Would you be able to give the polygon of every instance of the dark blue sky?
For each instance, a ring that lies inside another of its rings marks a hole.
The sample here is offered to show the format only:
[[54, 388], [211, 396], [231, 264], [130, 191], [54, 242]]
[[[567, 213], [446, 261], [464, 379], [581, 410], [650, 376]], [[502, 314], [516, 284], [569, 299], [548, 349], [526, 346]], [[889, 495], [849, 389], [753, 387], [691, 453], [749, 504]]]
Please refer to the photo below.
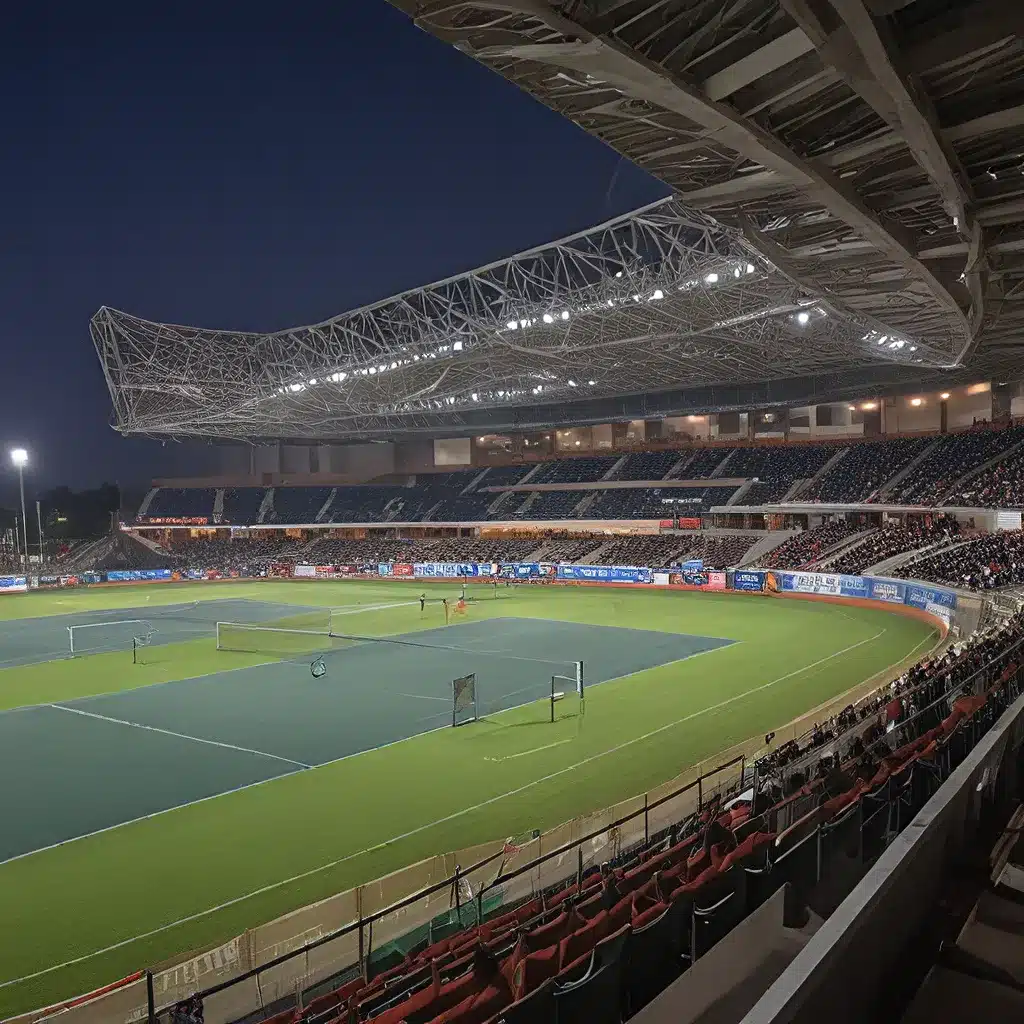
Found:
[[[301, 3], [68, 3], [32, 4], [21, 20], [7, 21], [0, 43], [0, 90], [5, 156], [0, 162], [0, 382], [0, 443], [22, 442], [32, 450], [38, 485], [88, 486], [106, 478], [135, 483], [162, 472], [186, 472], [190, 459], [186, 447], [123, 439], [109, 430], [110, 405], [87, 330], [90, 315], [104, 303], [156, 320], [265, 331], [307, 323], [546, 241], [658, 198], [667, 190], [595, 140], [469, 59], [420, 31], [383, 0]], [[0, 499], [10, 497], [6, 455], [0, 467]]]

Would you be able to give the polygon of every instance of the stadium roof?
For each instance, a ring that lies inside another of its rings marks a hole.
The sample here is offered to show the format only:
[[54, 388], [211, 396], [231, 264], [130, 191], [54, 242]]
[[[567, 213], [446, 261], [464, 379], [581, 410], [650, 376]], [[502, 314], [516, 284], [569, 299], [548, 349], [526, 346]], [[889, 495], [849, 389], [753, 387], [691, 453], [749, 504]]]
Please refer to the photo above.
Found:
[[391, 0], [429, 31], [480, 60], [676, 188], [676, 197], [564, 240], [305, 328], [265, 336], [155, 324], [104, 307], [91, 326], [122, 432], [168, 436], [341, 439], [508, 430], [631, 417], [837, 399], [890, 390], [937, 387], [1020, 371], [1024, 296], [1024, 5], [997, 0]]

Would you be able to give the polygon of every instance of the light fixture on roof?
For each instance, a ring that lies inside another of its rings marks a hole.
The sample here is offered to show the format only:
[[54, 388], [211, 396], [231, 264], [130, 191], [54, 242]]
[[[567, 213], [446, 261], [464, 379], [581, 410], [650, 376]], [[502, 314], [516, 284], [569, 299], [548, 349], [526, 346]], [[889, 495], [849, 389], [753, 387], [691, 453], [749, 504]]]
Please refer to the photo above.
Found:
[[719, 279], [717, 273], [712, 272], [705, 276], [705, 282], [709, 284], [713, 284], [717, 283]]
[[949, 400], [950, 396], [951, 397], [949, 392], [945, 392], [941, 393], [940, 398], [944, 401]]
[[746, 269], [747, 274], [751, 274], [755, 271], [755, 267], [753, 263], [748, 263]]
[[656, 289], [653, 294], [652, 297], [653, 300], [660, 300], [664, 298], [663, 290], [659, 289]]
[[517, 321], [512, 320], [507, 323], [506, 326], [508, 330], [512, 331], [517, 329], [518, 325]]
[[567, 382], [568, 386], [571, 387], [575, 388], [577, 385], [575, 381], [571, 379], [570, 378]]
[[589, 386], [593, 386], [596, 385], [596, 381], [593, 380], [589, 380], [588, 383]]
[[570, 312], [567, 310], [563, 310], [560, 315], [562, 320], [568, 320], [570, 317]]
[[876, 407], [876, 403], [872, 402], [863, 402], [860, 408], [864, 411], [873, 411]]
[[733, 275], [735, 278], [739, 278], [741, 275], [741, 271], [740, 267], [735, 267]]
[[581, 441], [580, 440], [576, 440], [575, 442], [575, 446], [577, 446], [577, 447], [581, 445]]
[[545, 313], [543, 316], [543, 321], [547, 324], [553, 324], [554, 320], [553, 316], [549, 313]]
[[910, 405], [914, 407], [920, 407], [923, 403], [923, 399], [919, 397], [915, 397], [910, 400]]
[[616, 272], [615, 277], [618, 278], [622, 278], [623, 274], [624, 273], [620, 270]]
[[856, 411], [856, 406], [854, 405], [850, 405], [849, 408], [850, 411]]
[[810, 317], [808, 313], [804, 311], [797, 314], [797, 321], [802, 325], [806, 325], [809, 321]]

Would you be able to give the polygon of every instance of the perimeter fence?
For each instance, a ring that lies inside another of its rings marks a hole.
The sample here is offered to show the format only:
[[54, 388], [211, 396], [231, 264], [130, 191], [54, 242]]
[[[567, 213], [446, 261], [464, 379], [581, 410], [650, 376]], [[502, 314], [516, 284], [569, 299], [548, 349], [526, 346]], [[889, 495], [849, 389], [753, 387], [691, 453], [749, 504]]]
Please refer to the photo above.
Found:
[[158, 966], [66, 1004], [14, 1018], [7, 1024], [30, 1024], [59, 1017], [61, 1024], [99, 1024], [113, 1020], [173, 1024], [175, 1007], [197, 995], [202, 1001], [205, 1024], [229, 1024], [261, 1011], [298, 1006], [357, 975], [372, 976], [414, 948], [481, 921], [541, 894], [573, 883], [583, 873], [655, 843], [699, 814], [709, 801], [739, 793], [749, 775], [746, 756], [740, 754], [709, 768], [707, 761], [651, 791], [529, 837], [487, 843], [436, 856], [318, 902], [236, 936], [217, 947], [183, 961]]

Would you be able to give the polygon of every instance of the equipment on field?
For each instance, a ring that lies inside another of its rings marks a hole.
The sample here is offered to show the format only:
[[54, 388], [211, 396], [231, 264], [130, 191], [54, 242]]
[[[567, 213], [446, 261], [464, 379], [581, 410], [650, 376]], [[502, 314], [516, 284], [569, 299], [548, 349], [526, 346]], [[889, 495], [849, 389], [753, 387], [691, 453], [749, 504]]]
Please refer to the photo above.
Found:
[[474, 672], [466, 676], [454, 679], [452, 683], [453, 695], [452, 727], [478, 720], [476, 697], [476, 677]]
[[146, 644], [150, 644], [155, 631], [151, 622], [146, 619], [126, 619], [67, 626], [70, 657], [81, 655], [132, 649], [135, 638], [143, 638]]
[[310, 666], [311, 675], [315, 678], [319, 679], [325, 675], [327, 670], [326, 664], [322, 656], [312, 662]]

